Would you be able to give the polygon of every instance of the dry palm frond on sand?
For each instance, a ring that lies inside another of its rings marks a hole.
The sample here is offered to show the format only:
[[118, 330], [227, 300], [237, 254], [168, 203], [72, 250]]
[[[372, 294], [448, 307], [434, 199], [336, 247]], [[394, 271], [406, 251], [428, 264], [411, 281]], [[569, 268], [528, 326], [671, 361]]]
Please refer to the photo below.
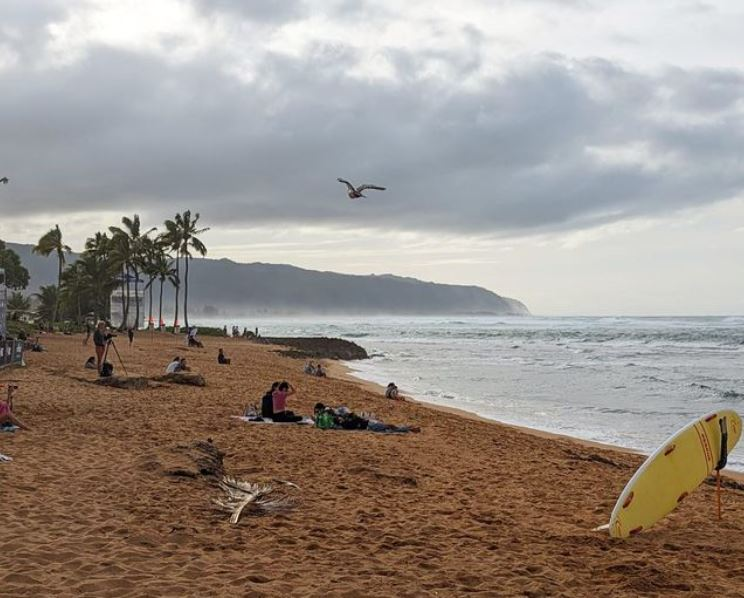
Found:
[[[225, 499], [215, 499], [215, 503], [220, 509], [231, 513], [230, 522], [236, 525], [243, 514], [247, 512], [258, 515], [289, 510], [294, 506], [295, 502], [294, 498], [282, 493], [270, 484], [245, 482], [231, 477], [225, 476], [219, 484], [220, 488], [226, 493]], [[297, 488], [298, 487], [290, 482], [280, 482], [285, 485]]]

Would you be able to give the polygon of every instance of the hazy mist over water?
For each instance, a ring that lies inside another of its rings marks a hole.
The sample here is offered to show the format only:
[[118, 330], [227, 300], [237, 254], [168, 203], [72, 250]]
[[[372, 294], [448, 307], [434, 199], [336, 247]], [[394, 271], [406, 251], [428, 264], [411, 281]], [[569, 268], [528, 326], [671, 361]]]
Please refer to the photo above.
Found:
[[[339, 317], [331, 319], [267, 319], [233, 323], [252, 329], [257, 325], [263, 335], [312, 336], [334, 336], [353, 340], [368, 350], [371, 360], [349, 363], [358, 377], [385, 384], [393, 379], [406, 394], [428, 402], [462, 409], [501, 421], [651, 452], [671, 434], [700, 415], [726, 407], [744, 413], [744, 317], [667, 317], [639, 318], [613, 317], [489, 317], [351, 318]], [[744, 449], [740, 445], [729, 458], [730, 467], [744, 471]]]

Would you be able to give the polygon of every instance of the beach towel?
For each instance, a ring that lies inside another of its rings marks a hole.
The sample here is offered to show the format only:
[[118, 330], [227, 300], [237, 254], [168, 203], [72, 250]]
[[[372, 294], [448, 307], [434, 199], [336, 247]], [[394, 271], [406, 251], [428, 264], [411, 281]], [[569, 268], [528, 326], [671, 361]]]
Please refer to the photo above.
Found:
[[259, 424], [282, 425], [314, 425], [313, 419], [306, 417], [297, 422], [275, 422], [270, 418], [238, 416], [230, 416], [250, 424]]
[[12, 457], [0, 453], [0, 462], [9, 462], [13, 460]]

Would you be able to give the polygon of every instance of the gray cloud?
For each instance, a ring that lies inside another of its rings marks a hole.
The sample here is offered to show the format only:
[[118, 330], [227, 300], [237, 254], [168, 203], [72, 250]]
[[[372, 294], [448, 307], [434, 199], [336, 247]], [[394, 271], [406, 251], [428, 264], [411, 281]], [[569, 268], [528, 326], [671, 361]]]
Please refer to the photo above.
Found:
[[[34, 70], [26, 64], [0, 72], [0, 127], [3, 132], [0, 163], [14, 184], [3, 192], [6, 214], [29, 215], [43, 211], [137, 210], [166, 215], [190, 206], [209, 224], [306, 224], [491, 233], [578, 228], [624, 218], [658, 214], [729, 198], [742, 192], [744, 177], [740, 165], [744, 128], [740, 99], [744, 85], [744, 73], [733, 71], [671, 69], [653, 76], [637, 73], [602, 59], [572, 60], [559, 55], [542, 55], [514, 62], [500, 75], [462, 86], [461, 81], [488, 65], [476, 29], [468, 29], [466, 49], [417, 51], [381, 48], [393, 72], [391, 79], [364, 79], [357, 74], [364, 55], [347, 45], [315, 44], [299, 58], [269, 53], [258, 59], [254, 82], [240, 82], [223, 70], [222, 57], [206, 54], [186, 62], [166, 62], [155, 57], [99, 46], [71, 66]], [[360, 204], [347, 200], [336, 176], [389, 186]], [[638, 146], [646, 150], [635, 162], [626, 156]], [[432, 64], [445, 75], [422, 75]]]
[[307, 10], [304, 0], [191, 0], [196, 8], [206, 14], [227, 14], [251, 21], [266, 23], [278, 23], [297, 19], [306, 14]]
[[62, 0], [39, 0], [32, 2], [25, 0], [3, 0], [0, 10], [0, 45], [12, 50], [19, 62], [26, 65], [32, 65], [38, 60], [49, 38], [47, 27], [52, 23], [61, 20], [67, 13], [68, 8]]

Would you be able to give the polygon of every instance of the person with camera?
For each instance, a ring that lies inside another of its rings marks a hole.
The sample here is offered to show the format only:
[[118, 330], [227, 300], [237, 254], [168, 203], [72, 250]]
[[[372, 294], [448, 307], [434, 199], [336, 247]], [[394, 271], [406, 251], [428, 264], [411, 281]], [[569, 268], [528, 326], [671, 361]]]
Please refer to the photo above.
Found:
[[100, 374], [102, 366], [102, 363], [105, 352], [107, 341], [112, 338], [112, 334], [108, 333], [106, 328], [106, 324], [104, 320], [100, 320], [98, 323], [95, 331], [93, 337], [95, 347], [96, 355], [97, 370]]

